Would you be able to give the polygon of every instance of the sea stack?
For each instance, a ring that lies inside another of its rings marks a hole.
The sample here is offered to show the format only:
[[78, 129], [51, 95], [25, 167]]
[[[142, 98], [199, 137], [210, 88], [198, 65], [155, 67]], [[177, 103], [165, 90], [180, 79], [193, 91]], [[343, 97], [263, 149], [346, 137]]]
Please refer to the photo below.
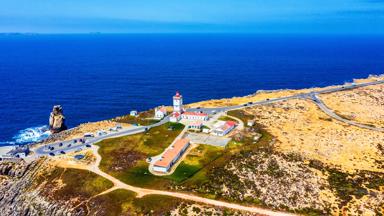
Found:
[[53, 108], [51, 114], [50, 112], [49, 125], [50, 131], [53, 133], [57, 133], [67, 129], [67, 127], [65, 124], [65, 117], [63, 114], [63, 110], [61, 106], [62, 105], [57, 105], [53, 106]]

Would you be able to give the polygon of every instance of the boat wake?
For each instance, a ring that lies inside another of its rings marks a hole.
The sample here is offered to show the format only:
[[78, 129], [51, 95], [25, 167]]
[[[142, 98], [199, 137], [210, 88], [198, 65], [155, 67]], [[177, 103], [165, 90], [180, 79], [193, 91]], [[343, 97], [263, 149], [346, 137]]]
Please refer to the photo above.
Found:
[[12, 141], [10, 141], [0, 142], [0, 145], [20, 145], [27, 144], [40, 141], [47, 138], [52, 134], [49, 130], [48, 126], [44, 125], [43, 126], [39, 126], [27, 128], [19, 131], [16, 135], [12, 137]]

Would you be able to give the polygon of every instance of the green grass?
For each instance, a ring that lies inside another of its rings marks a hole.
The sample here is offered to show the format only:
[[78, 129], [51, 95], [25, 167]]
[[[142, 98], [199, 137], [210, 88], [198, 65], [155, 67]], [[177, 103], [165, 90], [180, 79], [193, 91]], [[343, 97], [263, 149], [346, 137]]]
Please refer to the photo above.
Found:
[[49, 197], [53, 198], [54, 200], [67, 201], [73, 199], [78, 198], [79, 201], [87, 199], [95, 195], [112, 187], [114, 185], [110, 181], [100, 176], [89, 171], [75, 169], [71, 169], [55, 168], [54, 170], [44, 175], [40, 176], [35, 180], [37, 185], [39, 185], [45, 182], [43, 193]]
[[218, 120], [227, 121], [234, 121], [238, 122], [236, 120], [228, 116], [222, 116], [218, 118]]
[[150, 125], [159, 122], [159, 120], [157, 120], [153, 119], [154, 115], [154, 109], [143, 112], [141, 112], [137, 115], [139, 116], [134, 116], [126, 115], [122, 116], [112, 119], [114, 121], [121, 123], [125, 123], [141, 125]]
[[141, 198], [136, 198], [136, 193], [129, 191], [120, 189], [111, 192], [107, 194], [93, 198], [88, 204], [90, 210], [89, 215], [111, 216], [128, 215], [166, 215], [172, 210], [176, 208], [181, 202], [185, 202], [180, 199], [167, 196], [155, 195], [148, 195]]
[[[262, 134], [262, 137], [256, 142], [254, 142], [253, 137], [250, 133], [248, 133], [240, 139], [236, 141], [233, 140], [229, 142], [225, 149], [217, 157], [213, 156], [208, 157], [216, 158], [210, 162], [190, 178], [184, 181], [183, 184], [187, 189], [189, 191], [195, 191], [208, 198], [219, 199], [223, 199], [229, 201], [238, 201], [231, 198], [220, 196], [221, 185], [216, 184], [218, 178], [227, 179], [232, 182], [229, 184], [235, 188], [240, 184], [236, 176], [232, 176], [223, 168], [232, 160], [237, 160], [238, 157], [246, 157], [252, 153], [261, 151], [266, 152], [272, 152], [273, 148], [269, 145], [274, 137], [260, 126], [261, 125], [256, 124], [252, 127], [256, 132]], [[229, 111], [228, 115], [236, 117], [245, 122], [254, 118], [254, 116], [247, 114], [242, 110], [236, 110], [234, 111]], [[253, 199], [252, 204], [260, 204], [260, 201], [254, 200]]]
[[[220, 156], [223, 149], [216, 147], [201, 145], [191, 151], [179, 165], [173, 174], [168, 176], [155, 176], [148, 172], [148, 166], [149, 164], [145, 161], [147, 157], [158, 155], [164, 151], [180, 133], [183, 129], [185, 125], [172, 123], [167, 124], [151, 129], [145, 133], [122, 137], [109, 139], [98, 143], [100, 147], [99, 152], [103, 159], [100, 164], [101, 169], [122, 181], [128, 184], [141, 187], [156, 188], [166, 188], [174, 184], [179, 184], [192, 176], [201, 170], [205, 166], [213, 160]], [[171, 125], [175, 129], [167, 130]]]

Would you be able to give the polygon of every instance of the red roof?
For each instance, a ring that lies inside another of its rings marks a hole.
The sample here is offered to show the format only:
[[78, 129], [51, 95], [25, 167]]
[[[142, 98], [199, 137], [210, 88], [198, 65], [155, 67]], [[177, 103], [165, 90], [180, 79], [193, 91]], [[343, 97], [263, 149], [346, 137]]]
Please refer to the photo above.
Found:
[[178, 92], [180, 91], [176, 91], [176, 93], [174, 97], [179, 98], [183, 96]]
[[236, 126], [238, 124], [236, 122], [232, 121], [226, 121], [226, 124], [232, 127], [232, 126]]
[[193, 112], [184, 112], [183, 115], [187, 115], [198, 116], [207, 116], [209, 115], [205, 113]]
[[180, 115], [180, 113], [178, 112], [174, 112], [173, 115], [175, 117], [179, 117]]
[[197, 122], [193, 122], [188, 125], [198, 127], [202, 126], [203, 123], [200, 121], [195, 121]]
[[175, 158], [188, 143], [189, 145], [189, 139], [187, 139], [183, 138], [185, 139], [180, 139], [176, 141], [173, 145], [164, 152], [161, 159], [155, 162], [157, 163], [153, 164], [156, 166], [163, 167], [168, 167]]

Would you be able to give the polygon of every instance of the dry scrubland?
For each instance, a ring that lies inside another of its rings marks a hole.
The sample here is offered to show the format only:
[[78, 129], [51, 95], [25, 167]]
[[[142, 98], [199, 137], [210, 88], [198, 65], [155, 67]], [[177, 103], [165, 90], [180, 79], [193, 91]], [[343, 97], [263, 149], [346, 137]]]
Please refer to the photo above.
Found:
[[[221, 198], [242, 202], [254, 203], [280, 209], [285, 209], [306, 214], [325, 214], [378, 215], [383, 214], [384, 198], [384, 133], [377, 132], [348, 125], [332, 119], [324, 113], [310, 100], [303, 100], [295, 99], [269, 105], [247, 108], [234, 114], [247, 119], [253, 119], [276, 139], [268, 151], [261, 149], [251, 152], [245, 152], [233, 158], [223, 167], [212, 170], [217, 181], [203, 187], [206, 191], [217, 193]], [[349, 116], [349, 112], [353, 112], [354, 120], [378, 126], [382, 125], [382, 121], [384, 98], [384, 85], [376, 85], [357, 89], [321, 95], [327, 105], [338, 112]], [[239, 104], [244, 103], [252, 98], [276, 97], [292, 93], [292, 91], [257, 94], [243, 98], [235, 98], [198, 103], [192, 106], [217, 106]], [[373, 79], [366, 79], [355, 82], [367, 82]]]
[[91, 122], [81, 124], [78, 126], [70, 130], [59, 132], [61, 133], [54, 134], [48, 139], [47, 139], [42, 143], [49, 143], [58, 141], [62, 141], [74, 139], [83, 137], [85, 133], [92, 132], [90, 133], [95, 133], [100, 130], [104, 130], [107, 131], [111, 128], [116, 126], [116, 124], [120, 124], [123, 128], [132, 126], [130, 125], [132, 124], [117, 122], [118, 121], [106, 120], [105, 121]]
[[134, 192], [123, 190], [115, 190], [106, 194], [100, 194], [114, 185], [111, 182], [89, 171], [69, 168], [60, 168], [54, 165], [50, 160], [42, 159], [29, 165], [23, 164], [4, 163], [0, 164], [0, 176], [7, 176], [0, 179], [0, 197], [1, 215], [19, 216], [20, 215], [67, 215], [80, 216], [87, 215], [108, 216], [131, 215], [223, 215], [247, 215], [247, 213], [231, 211], [231, 210], [204, 205], [171, 197], [156, 195], [149, 195], [138, 198]]
[[384, 127], [384, 85], [378, 85], [374, 86], [370, 86], [343, 92], [337, 92], [330, 94], [322, 95], [321, 98], [327, 105], [330, 108], [340, 115], [352, 120], [365, 124], [372, 125], [376, 127]]
[[384, 142], [384, 133], [377, 132], [348, 125], [332, 119], [320, 110], [311, 101], [299, 100], [290, 100], [285, 102], [281, 102], [266, 106], [261, 106], [250, 109], [246, 111], [256, 116], [256, 121], [265, 126], [278, 140], [276, 147], [280, 152], [293, 153], [297, 153], [307, 158], [316, 159], [325, 163], [337, 166], [346, 171], [351, 172], [358, 170], [383, 171], [382, 156], [378, 146]]
[[[136, 155], [138, 148], [158, 146], [154, 149], [159, 152], [167, 146], [162, 143], [175, 135], [163, 139], [159, 138], [158, 128], [145, 135], [138, 135], [106, 140], [100, 143], [101, 148], [99, 152], [103, 157], [101, 168], [108, 172], [119, 172], [112, 174], [129, 184], [148, 187], [159, 186], [158, 189], [183, 191], [211, 198], [251, 205], [255, 205], [309, 215], [379, 215], [384, 213], [384, 133], [377, 132], [348, 125], [332, 119], [324, 113], [310, 100], [293, 99], [288, 101], [227, 112], [245, 122], [251, 119], [258, 123], [252, 127], [246, 127], [244, 131], [234, 136], [234, 141], [212, 161], [207, 161], [194, 175], [171, 184], [167, 181], [167, 187], [161, 187], [163, 180], [155, 179], [147, 175], [138, 175], [147, 172], [145, 166], [137, 172], [125, 171], [138, 165]], [[42, 190], [44, 196], [66, 205], [71, 202], [74, 211], [88, 212], [92, 215], [119, 215], [131, 212], [138, 214], [164, 215], [165, 214], [178, 215], [241, 214], [168, 197], [150, 196], [137, 199], [132, 192], [119, 190], [99, 196], [94, 195], [110, 187], [108, 181], [84, 171], [53, 169], [36, 185], [46, 185], [53, 190]], [[320, 96], [329, 107], [343, 116], [362, 123], [374, 125], [378, 127], [383, 125], [384, 85], [379, 85], [322, 95]], [[261, 92], [240, 98], [205, 101], [189, 105], [191, 107], [210, 107], [240, 104], [250, 101], [255, 101], [313, 91], [313, 89]], [[114, 126], [114, 122], [84, 124], [75, 130], [83, 133], [90, 128], [101, 126], [109, 127]], [[120, 122], [133, 123], [131, 117], [125, 116], [114, 119]], [[61, 196], [68, 188], [72, 188], [75, 195]], [[182, 173], [188, 173], [192, 167], [180, 165]], [[190, 154], [194, 162], [204, 154]], [[142, 161], [148, 156], [146, 152], [138, 158]], [[377, 78], [369, 78], [355, 82], [367, 82]], [[140, 140], [141, 144], [131, 148], [132, 144], [137, 143], [135, 139]], [[258, 141], [254, 140], [260, 133], [263, 137]], [[162, 133], [173, 133], [164, 128]], [[162, 140], [159, 145], [155, 140]]]

